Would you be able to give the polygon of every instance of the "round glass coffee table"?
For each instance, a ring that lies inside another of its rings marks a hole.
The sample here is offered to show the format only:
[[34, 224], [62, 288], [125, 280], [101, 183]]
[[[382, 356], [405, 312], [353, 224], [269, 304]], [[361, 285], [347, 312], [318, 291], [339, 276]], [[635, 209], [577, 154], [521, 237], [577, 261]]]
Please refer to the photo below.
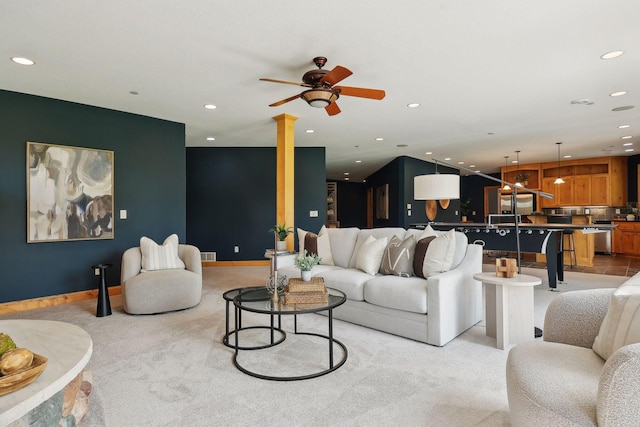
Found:
[[[345, 294], [335, 289], [327, 288], [328, 294], [328, 302], [324, 303], [298, 304], [284, 304], [281, 297], [280, 302], [272, 303], [271, 295], [265, 287], [260, 287], [238, 293], [233, 300], [236, 310], [236, 326], [243, 311], [270, 315], [271, 344], [259, 347], [242, 347], [239, 343], [239, 336], [236, 332], [233, 361], [235, 366], [241, 371], [249, 375], [263, 379], [281, 381], [293, 381], [314, 378], [333, 372], [345, 363], [348, 355], [346, 346], [333, 337], [333, 309], [343, 304], [346, 300]], [[255, 350], [273, 347], [284, 341], [286, 334], [280, 341], [274, 342], [273, 336], [275, 331], [281, 330], [274, 325], [274, 317], [283, 315], [294, 315], [294, 334], [318, 337], [328, 340], [329, 346], [329, 359], [328, 368], [311, 374], [292, 376], [272, 376], [259, 373], [243, 367], [238, 359], [241, 350]], [[317, 313], [328, 311], [328, 335], [309, 332], [299, 332], [297, 325], [297, 314]], [[342, 358], [334, 363], [334, 343], [342, 349]]]
[[[225, 334], [223, 337], [223, 344], [228, 347], [232, 348], [236, 348], [236, 343], [230, 343], [230, 337], [234, 336], [235, 339], [239, 330], [256, 329], [271, 329], [271, 340], [270, 344], [260, 346], [244, 347], [237, 347], [242, 350], [252, 350], [270, 347], [284, 341], [286, 334], [281, 328], [281, 320], [279, 315], [278, 320], [278, 328], [273, 328], [269, 326], [256, 326], [242, 327], [242, 317], [237, 307], [235, 308], [234, 321], [234, 329], [230, 331], [230, 318], [229, 307], [231, 302], [233, 302], [235, 297], [242, 293], [266, 288], [263, 286], [257, 286], [253, 287], [248, 287], [232, 289], [224, 293], [223, 297], [226, 303], [226, 311]], [[280, 338], [276, 342], [274, 334], [275, 330], [280, 333]]]

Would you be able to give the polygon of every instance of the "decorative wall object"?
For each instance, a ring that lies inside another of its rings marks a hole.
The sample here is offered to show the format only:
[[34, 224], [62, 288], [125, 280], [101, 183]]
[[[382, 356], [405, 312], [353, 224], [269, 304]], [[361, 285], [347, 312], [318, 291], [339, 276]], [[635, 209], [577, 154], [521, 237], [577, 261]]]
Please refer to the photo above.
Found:
[[385, 184], [376, 188], [376, 219], [389, 219], [389, 198], [388, 193], [389, 189], [389, 185]]
[[33, 142], [27, 142], [27, 242], [31, 243], [40, 242], [84, 240], [113, 239], [113, 187], [114, 151], [73, 147]]

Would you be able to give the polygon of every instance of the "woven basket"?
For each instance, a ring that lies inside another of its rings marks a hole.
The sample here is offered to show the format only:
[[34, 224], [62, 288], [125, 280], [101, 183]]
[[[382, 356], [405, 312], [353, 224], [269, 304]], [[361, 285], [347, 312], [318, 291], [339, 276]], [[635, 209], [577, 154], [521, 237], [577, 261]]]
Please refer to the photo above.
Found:
[[328, 293], [326, 290], [323, 292], [297, 292], [291, 293], [286, 291], [284, 295], [285, 300], [285, 304], [309, 304], [328, 303]]

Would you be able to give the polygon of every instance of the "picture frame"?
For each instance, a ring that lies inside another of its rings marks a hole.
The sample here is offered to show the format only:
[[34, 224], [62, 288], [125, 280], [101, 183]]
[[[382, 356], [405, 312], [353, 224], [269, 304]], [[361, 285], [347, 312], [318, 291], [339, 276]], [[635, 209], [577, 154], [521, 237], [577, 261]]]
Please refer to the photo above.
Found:
[[113, 205], [114, 193], [114, 151], [76, 147], [37, 142], [27, 142], [26, 149], [27, 209], [27, 243], [114, 239]]
[[389, 219], [389, 197], [388, 193], [389, 189], [389, 184], [385, 184], [376, 188], [376, 219]]

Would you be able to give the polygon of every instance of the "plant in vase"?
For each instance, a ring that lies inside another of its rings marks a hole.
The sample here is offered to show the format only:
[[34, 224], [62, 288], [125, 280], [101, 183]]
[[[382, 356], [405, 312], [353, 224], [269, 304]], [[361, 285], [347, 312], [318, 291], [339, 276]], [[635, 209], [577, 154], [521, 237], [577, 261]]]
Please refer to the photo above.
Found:
[[303, 281], [310, 281], [311, 277], [311, 271], [313, 267], [319, 264], [322, 258], [315, 254], [309, 254], [305, 249], [303, 253], [296, 257], [295, 262], [295, 266], [301, 270], [301, 274]]
[[277, 224], [272, 228], [268, 231], [276, 236], [276, 251], [282, 251], [286, 250], [286, 239], [288, 235], [293, 233], [293, 227], [287, 227], [285, 223], [278, 225]]
[[470, 209], [471, 199], [469, 198], [465, 201], [461, 201], [460, 204], [461, 219], [462, 223], [467, 221], [467, 217]]

